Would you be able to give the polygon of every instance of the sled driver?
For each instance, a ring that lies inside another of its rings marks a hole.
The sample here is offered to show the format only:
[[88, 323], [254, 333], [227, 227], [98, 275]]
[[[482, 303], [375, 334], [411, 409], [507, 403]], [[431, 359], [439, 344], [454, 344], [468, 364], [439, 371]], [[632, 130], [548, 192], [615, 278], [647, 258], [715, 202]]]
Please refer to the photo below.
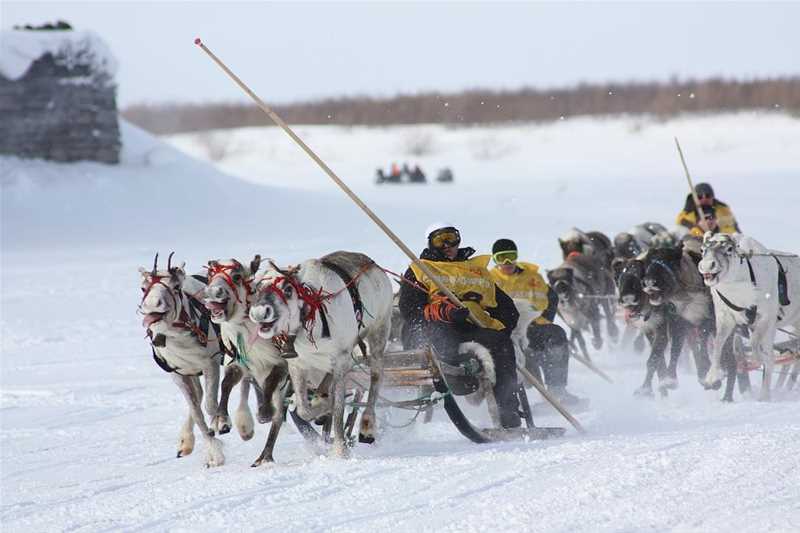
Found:
[[675, 224], [687, 228], [690, 234], [701, 239], [706, 231], [730, 234], [740, 232], [738, 224], [729, 206], [716, 198], [712, 186], [707, 183], [698, 183], [694, 188], [701, 208], [706, 216], [704, 220], [697, 222], [697, 211], [692, 194], [688, 194], [683, 210], [679, 212]]
[[496, 266], [489, 272], [498, 287], [513, 299], [526, 301], [541, 314], [529, 324], [526, 334], [530, 345], [525, 357], [527, 369], [540, 379], [542, 375], [549, 391], [561, 402], [567, 405], [577, 403], [580, 399], [566, 390], [568, 376], [569, 348], [566, 333], [562, 327], [553, 323], [557, 311], [558, 297], [554, 290], [548, 285], [539, 272], [539, 265], [518, 261], [518, 250], [513, 240], [503, 238], [496, 241], [492, 248], [492, 258]]
[[[463, 303], [467, 307], [458, 307], [441, 294], [431, 280], [414, 263], [404, 274], [407, 283], [401, 283], [399, 295], [399, 310], [405, 322], [403, 334], [404, 347], [411, 349], [431, 344], [443, 360], [453, 359], [458, 353], [459, 344], [473, 340], [488, 349], [495, 364], [496, 383], [494, 389], [501, 425], [505, 428], [516, 428], [521, 424], [516, 393], [518, 387], [515, 356], [511, 333], [517, 323], [519, 315], [512, 299], [496, 286], [488, 270], [489, 256], [473, 256], [475, 250], [470, 247], [460, 248], [461, 238], [459, 231], [452, 225], [440, 223], [430, 226], [427, 232], [427, 246], [419, 257]], [[473, 324], [469, 318], [470, 311], [480, 319], [482, 325]]]

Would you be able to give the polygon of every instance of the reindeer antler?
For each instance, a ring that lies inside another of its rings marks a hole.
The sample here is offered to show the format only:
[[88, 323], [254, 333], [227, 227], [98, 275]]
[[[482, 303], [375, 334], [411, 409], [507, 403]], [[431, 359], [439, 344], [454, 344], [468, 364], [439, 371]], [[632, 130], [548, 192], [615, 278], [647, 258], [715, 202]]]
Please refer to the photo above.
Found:
[[158, 251], [155, 255], [153, 267], [152, 271], [152, 275], [155, 276], [157, 272], [158, 253]]
[[260, 254], [256, 254], [253, 259], [250, 263], [250, 273], [251, 275], [255, 275], [259, 267], [261, 262], [261, 258]]
[[167, 270], [170, 271], [172, 270], [171, 265], [171, 260], [175, 252], [173, 251], [169, 254], [168, 259], [168, 261]]
[[282, 275], [287, 276], [288, 272], [282, 268], [278, 267], [272, 259], [267, 259], [268, 262], [272, 268], [282, 274]]
[[300, 270], [300, 265], [292, 266], [290, 265], [287, 269], [283, 269], [277, 266], [272, 259], [267, 259], [267, 261], [271, 266], [275, 270], [287, 277], [291, 277]]

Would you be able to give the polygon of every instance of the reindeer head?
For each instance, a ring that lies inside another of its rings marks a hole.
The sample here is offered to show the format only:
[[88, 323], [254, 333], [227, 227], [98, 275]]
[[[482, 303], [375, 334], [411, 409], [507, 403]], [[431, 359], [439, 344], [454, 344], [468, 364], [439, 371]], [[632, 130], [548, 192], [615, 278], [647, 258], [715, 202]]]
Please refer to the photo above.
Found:
[[208, 262], [208, 283], [204, 292], [204, 304], [210, 312], [211, 320], [215, 323], [221, 323], [231, 321], [239, 322], [246, 318], [249, 303], [252, 295], [251, 282], [253, 275], [260, 264], [260, 256], [256, 255], [249, 268], [244, 267], [240, 262], [234, 259], [218, 260], [212, 260]]
[[261, 338], [270, 339], [278, 335], [296, 335], [298, 330], [302, 327], [302, 317], [304, 302], [300, 294], [304, 289], [302, 285], [295, 276], [299, 268], [295, 267], [288, 270], [279, 269], [274, 263], [270, 262], [272, 268], [257, 280], [255, 299], [250, 307], [249, 316], [251, 320], [259, 326], [258, 334]]
[[680, 271], [680, 263], [682, 256], [682, 247], [675, 248], [662, 248], [649, 250], [646, 257], [646, 266], [642, 280], [643, 284], [643, 291], [647, 294], [650, 304], [657, 306], [662, 304], [679, 290], [681, 286], [676, 273]]
[[151, 271], [140, 266], [142, 298], [139, 308], [140, 312], [144, 315], [143, 326], [153, 334], [164, 333], [170, 323], [178, 320], [182, 309], [181, 287], [185, 278], [184, 263], [179, 266], [171, 266], [171, 259], [175, 252], [169, 254], [167, 270], [158, 270], [158, 254], [156, 254]]
[[574, 283], [574, 273], [572, 269], [566, 268], [557, 268], [547, 272], [549, 283], [558, 296], [559, 300], [559, 306], [569, 304], [573, 301], [575, 296]]
[[619, 260], [613, 264], [619, 298], [618, 302], [623, 309], [626, 321], [629, 322], [637, 319], [641, 315], [643, 307], [646, 302], [646, 296], [643, 290], [642, 279], [644, 275], [644, 262], [637, 259], [631, 259], [627, 260]]
[[729, 234], [718, 234], [714, 235], [710, 232], [705, 233], [702, 248], [702, 260], [698, 263], [698, 268], [703, 277], [706, 286], [712, 287], [720, 283], [731, 274], [732, 268], [732, 260], [737, 254], [737, 243]]

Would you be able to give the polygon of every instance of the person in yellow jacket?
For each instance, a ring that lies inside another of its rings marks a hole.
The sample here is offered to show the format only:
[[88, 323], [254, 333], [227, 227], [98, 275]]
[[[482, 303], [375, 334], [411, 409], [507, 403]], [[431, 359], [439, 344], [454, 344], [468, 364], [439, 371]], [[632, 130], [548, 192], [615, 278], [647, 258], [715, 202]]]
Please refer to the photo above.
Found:
[[716, 199], [713, 188], [707, 183], [699, 183], [694, 187], [701, 207], [704, 211], [705, 219], [698, 222], [697, 210], [692, 194], [688, 194], [683, 210], [679, 213], [676, 219], [676, 224], [688, 228], [690, 234], [701, 239], [707, 230], [716, 233], [740, 233], [740, 229], [731, 209], [728, 205]]
[[[453, 225], [440, 223], [431, 226], [426, 233], [428, 245], [419, 257], [440, 281], [462, 301], [465, 307], [458, 307], [441, 294], [434, 283], [414, 264], [405, 272], [399, 293], [399, 310], [404, 322], [402, 336], [404, 348], [409, 349], [432, 344], [441, 358], [447, 362], [458, 360], [459, 344], [473, 340], [488, 350], [494, 363], [496, 380], [494, 391], [501, 425], [505, 428], [515, 428], [521, 425], [517, 394], [518, 386], [514, 348], [511, 333], [517, 324], [519, 314], [512, 299], [496, 286], [488, 270], [489, 256], [473, 256], [475, 250], [470, 247], [460, 247], [461, 239], [460, 232]], [[480, 326], [468, 321], [471, 311], [481, 322]]]
[[542, 374], [549, 391], [565, 404], [576, 403], [581, 400], [566, 390], [568, 375], [569, 351], [567, 336], [563, 328], [553, 323], [557, 311], [558, 296], [549, 286], [539, 272], [539, 265], [518, 261], [518, 250], [513, 240], [503, 238], [496, 241], [492, 248], [492, 255], [495, 266], [490, 273], [496, 284], [513, 299], [527, 301], [541, 314], [526, 328], [529, 347], [526, 357], [526, 368], [541, 378]]

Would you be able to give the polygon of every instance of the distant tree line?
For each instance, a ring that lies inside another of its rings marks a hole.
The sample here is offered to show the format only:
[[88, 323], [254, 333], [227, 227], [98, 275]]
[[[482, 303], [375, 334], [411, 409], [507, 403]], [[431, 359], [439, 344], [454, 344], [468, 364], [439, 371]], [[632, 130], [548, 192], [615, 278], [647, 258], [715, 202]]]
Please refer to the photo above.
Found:
[[[581, 84], [573, 88], [543, 89], [524, 88], [517, 90], [469, 90], [457, 93], [422, 93], [384, 98], [360, 96], [272, 106], [290, 124], [368, 125], [373, 126], [427, 123], [458, 125], [497, 123], [516, 121], [549, 121], [578, 116], [629, 114], [650, 114], [665, 118], [684, 113], [701, 113], [746, 110], [769, 110], [800, 114], [800, 77], [782, 77], [747, 81], [717, 79], [639, 83]], [[121, 113], [127, 120], [154, 133], [163, 134], [241, 127], [272, 125], [268, 117], [254, 105], [239, 103], [131, 105]]]

